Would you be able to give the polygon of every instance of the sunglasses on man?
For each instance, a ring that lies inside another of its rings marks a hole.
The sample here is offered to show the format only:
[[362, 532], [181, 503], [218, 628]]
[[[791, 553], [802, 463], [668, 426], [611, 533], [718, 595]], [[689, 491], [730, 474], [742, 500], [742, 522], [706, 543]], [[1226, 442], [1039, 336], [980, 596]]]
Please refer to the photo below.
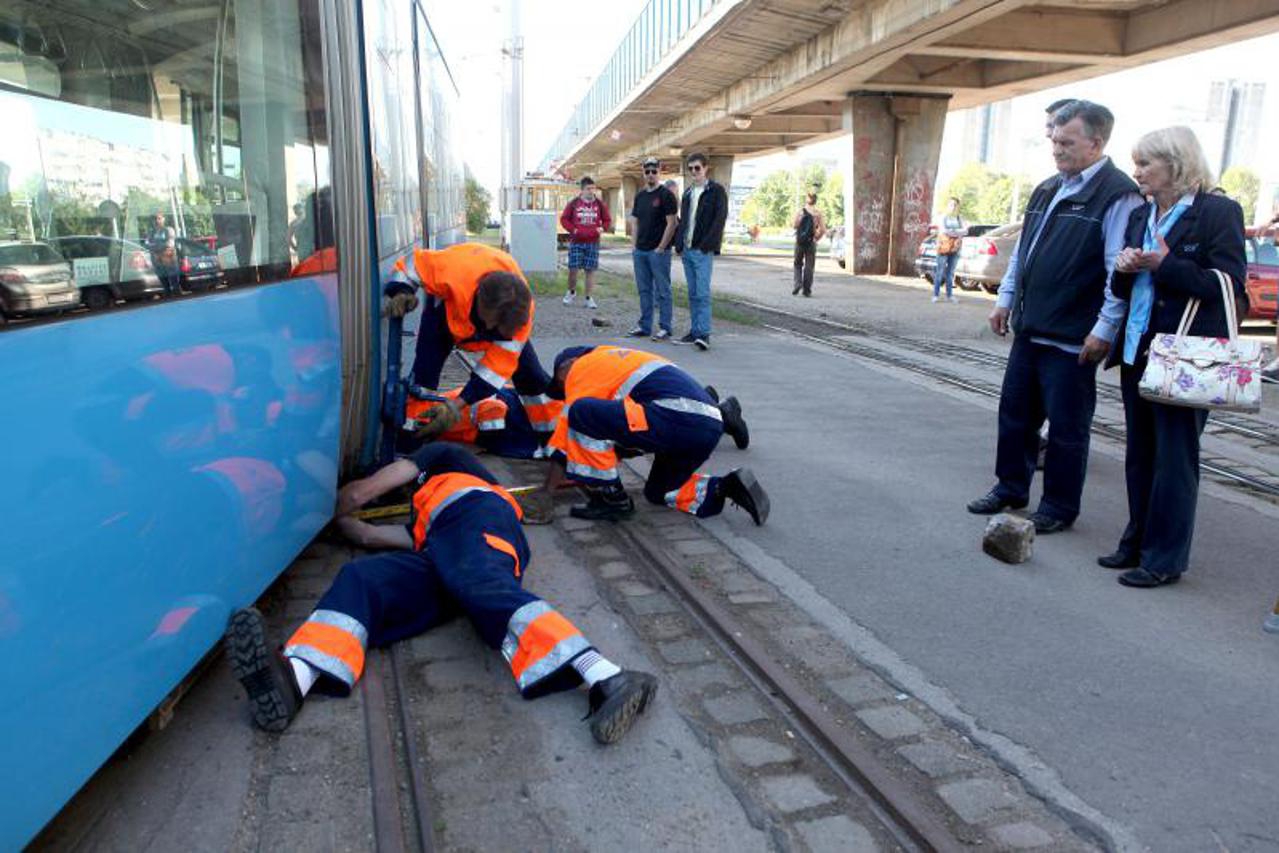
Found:
[[659, 169], [653, 168], [645, 168], [643, 171], [644, 174], [658, 174]]

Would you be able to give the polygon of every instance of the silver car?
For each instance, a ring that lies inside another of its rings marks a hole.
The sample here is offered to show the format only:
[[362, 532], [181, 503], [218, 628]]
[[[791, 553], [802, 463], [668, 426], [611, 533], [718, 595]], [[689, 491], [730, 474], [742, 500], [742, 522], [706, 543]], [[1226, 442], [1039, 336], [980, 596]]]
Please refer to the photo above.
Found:
[[66, 311], [80, 305], [81, 296], [73, 277], [71, 264], [54, 248], [45, 243], [6, 241], [0, 243], [0, 325], [14, 317]]
[[955, 271], [955, 282], [961, 289], [974, 290], [982, 288], [991, 293], [996, 292], [1006, 270], [1012, 253], [1016, 248], [1021, 229], [1021, 223], [1015, 223], [990, 230], [978, 236], [965, 237], [961, 244]]

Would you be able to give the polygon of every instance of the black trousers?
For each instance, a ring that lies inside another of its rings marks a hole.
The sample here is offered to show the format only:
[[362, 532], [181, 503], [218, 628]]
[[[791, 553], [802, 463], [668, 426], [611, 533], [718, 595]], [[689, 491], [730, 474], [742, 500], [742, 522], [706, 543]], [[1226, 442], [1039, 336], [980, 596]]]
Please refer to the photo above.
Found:
[[1096, 403], [1096, 364], [1079, 365], [1078, 356], [1051, 345], [1033, 343], [1026, 337], [1016, 337], [1009, 355], [999, 403], [996, 473], [999, 481], [995, 492], [1007, 500], [1021, 502], [1027, 500], [1037, 461], [1040, 429], [1046, 418], [1051, 422], [1044, 468], [1043, 494], [1037, 511], [1070, 524], [1079, 514], [1090, 443], [1090, 430]]
[[1126, 419], [1126, 450], [1125, 465], [1129, 519], [1119, 544], [1119, 550], [1129, 556], [1139, 556], [1142, 567], [1158, 575], [1179, 575], [1187, 569], [1193, 534], [1200, 474], [1199, 463], [1200, 436], [1208, 418], [1208, 411], [1154, 403], [1139, 397], [1138, 384], [1145, 365], [1144, 358], [1133, 366], [1121, 365], [1121, 387]]
[[[414, 383], [428, 389], [437, 389], [444, 366], [456, 345], [448, 324], [446, 308], [442, 300], [425, 295], [416, 337], [415, 357], [412, 372]], [[521, 350], [517, 368], [511, 380], [518, 394], [531, 396], [543, 393], [552, 380], [541, 365], [531, 340]]]
[[803, 294], [810, 295], [814, 276], [817, 246], [815, 242], [807, 245], [801, 244], [797, 242], [794, 251], [794, 290], [798, 291], [802, 288]]

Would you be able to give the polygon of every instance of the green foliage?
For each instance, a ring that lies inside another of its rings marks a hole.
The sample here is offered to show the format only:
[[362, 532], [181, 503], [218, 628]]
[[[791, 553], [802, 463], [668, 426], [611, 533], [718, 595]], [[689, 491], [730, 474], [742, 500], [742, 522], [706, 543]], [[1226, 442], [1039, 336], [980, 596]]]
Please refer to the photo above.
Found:
[[477, 234], [483, 231], [489, 221], [491, 196], [487, 189], [482, 186], [475, 178], [468, 173], [465, 178], [466, 224], [468, 232]]
[[1257, 174], [1249, 168], [1241, 166], [1233, 166], [1225, 171], [1221, 177], [1221, 185], [1230, 197], [1240, 204], [1243, 209], [1245, 222], [1251, 222], [1255, 214], [1260, 188], [1260, 180]]
[[[967, 223], [1002, 224], [1019, 220], [1023, 213], [1033, 187], [1032, 183], [1024, 177], [1017, 177], [993, 171], [982, 163], [969, 163], [959, 170], [943, 192], [938, 194], [935, 201], [939, 212], [945, 212], [949, 197], [957, 197], [960, 201], [960, 215]], [[1014, 210], [1014, 194], [1016, 201]]]
[[757, 212], [755, 218], [745, 222], [765, 227], [780, 227], [787, 223], [793, 210], [795, 178], [790, 171], [780, 170], [767, 176], [748, 198], [746, 204], [754, 203]]
[[812, 164], [797, 172], [781, 170], [769, 174], [744, 202], [739, 217], [743, 225], [757, 225], [764, 228], [789, 228], [795, 212], [801, 207], [807, 192], [817, 192], [819, 206], [826, 218], [828, 226], [839, 225], [844, 223], [843, 179], [840, 173], [829, 175], [821, 164]]
[[818, 205], [825, 215], [828, 227], [840, 226], [844, 224], [844, 186], [842, 173], [836, 172], [828, 177], [823, 186], [818, 199]]

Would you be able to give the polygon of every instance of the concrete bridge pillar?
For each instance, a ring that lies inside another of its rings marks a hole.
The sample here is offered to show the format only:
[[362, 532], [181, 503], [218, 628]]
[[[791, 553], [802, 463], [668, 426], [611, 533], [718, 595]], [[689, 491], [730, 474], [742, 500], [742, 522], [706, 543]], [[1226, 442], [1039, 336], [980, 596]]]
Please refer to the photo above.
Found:
[[610, 207], [614, 222], [614, 233], [625, 234], [627, 227], [627, 218], [640, 184], [639, 178], [623, 175], [619, 186], [616, 192], [616, 203]]
[[871, 94], [852, 95], [846, 106], [846, 125], [853, 132], [852, 180], [845, 180], [848, 270], [858, 274], [912, 274], [917, 247], [927, 233], [933, 217], [933, 192], [949, 98]]

